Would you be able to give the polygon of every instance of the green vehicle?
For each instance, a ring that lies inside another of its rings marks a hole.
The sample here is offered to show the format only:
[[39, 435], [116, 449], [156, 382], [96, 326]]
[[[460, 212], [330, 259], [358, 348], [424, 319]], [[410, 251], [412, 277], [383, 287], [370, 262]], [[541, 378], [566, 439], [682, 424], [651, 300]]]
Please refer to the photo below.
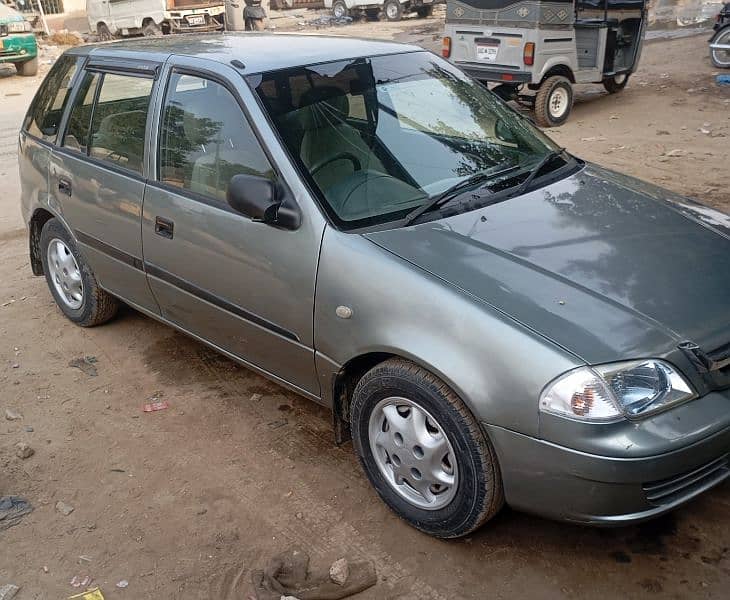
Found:
[[20, 13], [0, 2], [0, 63], [14, 63], [18, 73], [23, 76], [33, 76], [37, 74], [38, 68], [38, 53], [36, 40], [31, 24]]

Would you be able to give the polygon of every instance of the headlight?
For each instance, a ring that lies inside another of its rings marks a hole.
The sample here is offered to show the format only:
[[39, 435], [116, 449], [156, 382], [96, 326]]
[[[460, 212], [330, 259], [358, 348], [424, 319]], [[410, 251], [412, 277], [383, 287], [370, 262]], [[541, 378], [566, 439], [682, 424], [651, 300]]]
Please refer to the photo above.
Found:
[[32, 29], [30, 22], [26, 21], [15, 21], [7, 24], [8, 32], [11, 33], [17, 33], [31, 31]]
[[540, 397], [540, 410], [583, 421], [611, 421], [622, 417], [633, 418], [642, 417], [696, 396], [688, 382], [667, 362], [651, 359], [590, 367], [582, 367], [562, 375], [547, 386]]

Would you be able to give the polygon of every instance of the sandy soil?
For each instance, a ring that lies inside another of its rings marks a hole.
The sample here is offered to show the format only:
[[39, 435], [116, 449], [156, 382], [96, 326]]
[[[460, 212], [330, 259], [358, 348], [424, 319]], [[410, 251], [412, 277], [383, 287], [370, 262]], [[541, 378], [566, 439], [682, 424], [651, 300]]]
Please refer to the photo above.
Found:
[[[730, 485], [721, 486], [671, 515], [641, 527], [601, 531], [550, 522], [505, 509], [493, 522], [466, 540], [443, 542], [428, 538], [399, 521], [375, 496], [361, 473], [350, 445], [334, 448], [328, 412], [268, 382], [168, 328], [127, 309], [108, 326], [84, 331], [64, 319], [54, 305], [43, 279], [31, 276], [18, 208], [15, 153], [17, 126], [40, 78], [7, 77], [0, 80], [0, 236], [0, 493], [24, 495], [36, 508], [20, 525], [0, 533], [0, 582], [22, 585], [18, 599], [64, 598], [77, 591], [68, 584], [74, 575], [91, 575], [108, 598], [243, 598], [252, 568], [261, 567], [272, 554], [296, 545], [305, 548], [319, 566], [341, 556], [369, 558], [376, 566], [380, 582], [359, 598], [642, 598], [726, 598], [730, 575]], [[639, 71], [622, 94], [610, 98], [591, 86], [583, 87], [571, 122], [550, 134], [578, 155], [696, 197], [730, 212], [722, 177], [727, 171], [730, 93], [714, 87], [704, 37], [647, 44]], [[435, 21], [355, 25], [337, 32], [409, 39], [433, 48], [440, 23]], [[170, 409], [147, 415], [140, 409], [153, 396], [169, 401]], [[95, 377], [69, 366], [71, 359], [94, 356]], [[15, 456], [15, 443], [28, 442], [36, 453], [24, 461]], [[59, 500], [75, 507], [67, 517], [54, 507]], [[20, 411], [22, 420], [5, 421], [5, 409]], [[122, 578], [130, 581], [127, 590], [114, 587]]]

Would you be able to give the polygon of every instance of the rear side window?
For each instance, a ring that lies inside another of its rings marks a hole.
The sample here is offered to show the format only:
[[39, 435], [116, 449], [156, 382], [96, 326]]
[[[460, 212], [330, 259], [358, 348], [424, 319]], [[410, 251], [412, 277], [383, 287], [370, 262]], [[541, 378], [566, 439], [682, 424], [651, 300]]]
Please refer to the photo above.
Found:
[[225, 202], [228, 184], [233, 176], [240, 174], [250, 174], [273, 178], [273, 170], [258, 142], [234, 96], [222, 85], [214, 81], [189, 75], [173, 73], [170, 79], [164, 106], [160, 142], [159, 178], [163, 183], [188, 190]]
[[104, 76], [93, 115], [91, 130], [90, 156], [139, 173], [142, 172], [146, 123], [151, 93], [154, 81], [152, 79], [106, 73]]
[[142, 172], [146, 123], [153, 79], [107, 73], [87, 72], [84, 77], [73, 105], [63, 145], [67, 148], [81, 152], [95, 158], [138, 173]]
[[78, 68], [78, 59], [70, 56], [62, 56], [51, 69], [36, 95], [27, 114], [22, 128], [32, 135], [50, 142], [55, 142], [62, 115], [71, 94], [71, 85], [75, 74]]

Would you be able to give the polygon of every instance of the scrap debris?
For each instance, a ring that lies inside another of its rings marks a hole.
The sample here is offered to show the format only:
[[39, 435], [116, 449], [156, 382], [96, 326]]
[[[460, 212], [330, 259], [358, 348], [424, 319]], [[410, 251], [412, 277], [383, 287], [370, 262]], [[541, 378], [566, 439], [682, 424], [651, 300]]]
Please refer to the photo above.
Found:
[[352, 561], [342, 558], [334, 562], [328, 571], [323, 573], [311, 572], [309, 568], [310, 557], [304, 550], [293, 549], [275, 556], [264, 570], [256, 570], [252, 572], [252, 582], [254, 586], [256, 600], [279, 600], [283, 597], [293, 596], [300, 600], [337, 600], [354, 595], [376, 584], [377, 579], [374, 567], [369, 561]]
[[7, 529], [20, 523], [22, 517], [33, 510], [32, 505], [25, 499], [19, 496], [4, 496], [0, 498], [0, 531]]
[[98, 587], [69, 597], [68, 600], [104, 600], [104, 597], [100, 589]]
[[68, 367], [77, 368], [90, 377], [95, 377], [99, 374], [95, 365], [97, 361], [96, 356], [87, 356], [73, 359], [68, 363]]

